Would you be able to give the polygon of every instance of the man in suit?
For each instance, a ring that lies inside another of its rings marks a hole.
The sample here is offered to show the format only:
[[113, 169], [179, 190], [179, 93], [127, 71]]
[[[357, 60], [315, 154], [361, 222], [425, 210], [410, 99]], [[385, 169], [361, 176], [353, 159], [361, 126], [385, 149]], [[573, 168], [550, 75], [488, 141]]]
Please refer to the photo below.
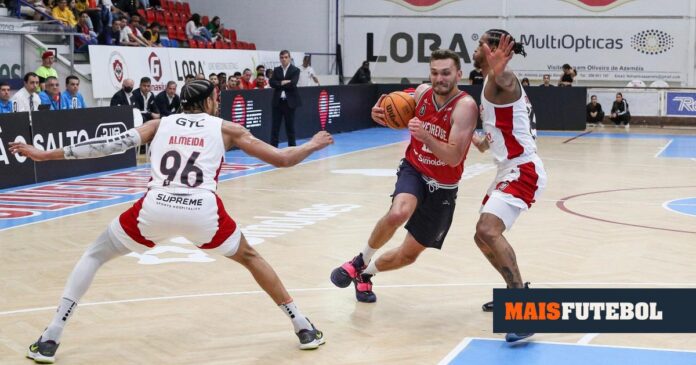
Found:
[[132, 97], [134, 82], [132, 79], [125, 79], [122, 84], [122, 89], [117, 92], [113, 95], [111, 99], [110, 106], [133, 105]]
[[177, 113], [180, 109], [180, 97], [176, 94], [177, 84], [173, 81], [168, 81], [165, 91], [158, 94], [155, 98], [155, 104], [162, 117]]
[[155, 95], [150, 91], [151, 85], [151, 81], [149, 77], [143, 77], [140, 81], [140, 85], [139, 89], [135, 90], [132, 97], [133, 103], [140, 111], [144, 122], [146, 122], [152, 119], [156, 119], [160, 117], [159, 111], [155, 103]]
[[294, 122], [295, 109], [301, 105], [301, 100], [298, 94], [297, 85], [301, 70], [290, 63], [290, 52], [284, 49], [280, 53], [280, 63], [282, 64], [274, 69], [270, 84], [274, 91], [272, 102], [273, 107], [272, 112], [272, 126], [271, 145], [278, 147], [281, 118], [285, 120], [285, 128], [288, 140], [288, 146], [296, 146]]

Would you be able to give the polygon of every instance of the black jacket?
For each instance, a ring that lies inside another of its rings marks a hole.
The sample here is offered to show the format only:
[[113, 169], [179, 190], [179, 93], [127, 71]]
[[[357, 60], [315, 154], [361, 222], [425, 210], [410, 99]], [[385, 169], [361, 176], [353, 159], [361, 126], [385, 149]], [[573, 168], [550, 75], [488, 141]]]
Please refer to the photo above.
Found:
[[129, 102], [125, 92], [123, 89], [121, 89], [113, 95], [110, 102], [110, 106], [130, 105], [134, 103], [131, 102], [133, 101]]
[[162, 117], [177, 113], [180, 111], [180, 100], [179, 95], [175, 94], [170, 104], [167, 96], [166, 91], [161, 91], [155, 98], [155, 104], [158, 110]]
[[369, 68], [365, 68], [361, 66], [356, 72], [349, 82], [349, 84], [370, 84], [371, 82], [371, 72]]
[[[290, 64], [286, 73], [283, 77], [283, 68], [280, 66], [274, 68], [272, 77], [268, 84], [274, 89], [272, 102], [274, 107], [279, 104], [282, 91], [285, 91], [285, 94], [289, 108], [296, 108], [302, 105], [302, 103], [297, 90], [297, 85], [299, 78], [300, 72], [299, 68], [295, 67], [294, 65]], [[291, 82], [284, 85], [280, 85], [282, 80], [290, 80]]]
[[153, 119], [152, 113], [160, 113], [155, 103], [155, 98], [153, 93], [151, 91], [150, 96], [146, 102], [139, 88], [134, 90], [132, 99], [134, 104], [141, 112], [144, 121], [148, 121]]
[[630, 115], [628, 103], [627, 103], [626, 99], [622, 99], [622, 102], [614, 101], [612, 106], [611, 113], [615, 113], [619, 116], [624, 115]]

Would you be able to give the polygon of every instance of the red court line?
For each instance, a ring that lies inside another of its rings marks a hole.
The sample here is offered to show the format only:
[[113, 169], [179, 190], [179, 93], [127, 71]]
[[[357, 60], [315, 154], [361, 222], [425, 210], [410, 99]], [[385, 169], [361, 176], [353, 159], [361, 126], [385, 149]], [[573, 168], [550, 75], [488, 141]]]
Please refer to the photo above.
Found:
[[585, 132], [573, 137], [562, 142], [564, 144], [565, 144], [583, 136], [587, 135], [593, 132], [592, 130]]

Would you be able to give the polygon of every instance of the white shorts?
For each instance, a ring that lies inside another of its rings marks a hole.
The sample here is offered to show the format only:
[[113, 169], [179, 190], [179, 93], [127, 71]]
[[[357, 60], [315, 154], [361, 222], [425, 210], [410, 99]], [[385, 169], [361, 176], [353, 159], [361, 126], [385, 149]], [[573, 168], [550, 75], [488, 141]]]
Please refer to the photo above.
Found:
[[542, 193], [546, 186], [547, 178], [542, 161], [537, 156], [533, 156], [529, 161], [516, 165], [513, 164], [510, 168], [499, 169], [495, 179], [489, 188], [486, 195], [483, 200], [480, 213], [489, 213], [494, 215], [501, 219], [505, 225], [507, 231], [509, 230], [522, 211], [528, 210], [531, 206]]
[[177, 194], [155, 189], [149, 191], [129, 209], [111, 222], [109, 230], [115, 238], [130, 250], [141, 254], [157, 245], [168, 241], [172, 238], [182, 236], [192, 242], [201, 249], [228, 257], [235, 254], [239, 246], [241, 238], [241, 231], [227, 213], [220, 198], [213, 192], [203, 190], [192, 194]]

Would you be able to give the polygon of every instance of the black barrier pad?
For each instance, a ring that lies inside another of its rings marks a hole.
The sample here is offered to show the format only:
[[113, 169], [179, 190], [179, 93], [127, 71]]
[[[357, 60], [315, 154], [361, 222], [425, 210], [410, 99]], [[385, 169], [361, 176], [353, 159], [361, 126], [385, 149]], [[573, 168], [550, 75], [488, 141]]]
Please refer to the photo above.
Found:
[[17, 157], [9, 153], [9, 142], [19, 141], [23, 140], [29, 144], [31, 140], [31, 132], [29, 126], [28, 113], [24, 112], [22, 113], [14, 113], [0, 114], [0, 188], [31, 184], [35, 182], [34, 167], [34, 162], [26, 158]]
[[[98, 136], [108, 136], [120, 134], [133, 127], [133, 116], [132, 107], [128, 106], [70, 110], [46, 111], [34, 112], [32, 116], [33, 122], [33, 143], [47, 148], [57, 148], [86, 140]], [[63, 178], [110, 170], [136, 166], [136, 156], [134, 150], [130, 150], [123, 153], [97, 159], [50, 161], [36, 163], [36, 174], [37, 182], [48, 181]]]

